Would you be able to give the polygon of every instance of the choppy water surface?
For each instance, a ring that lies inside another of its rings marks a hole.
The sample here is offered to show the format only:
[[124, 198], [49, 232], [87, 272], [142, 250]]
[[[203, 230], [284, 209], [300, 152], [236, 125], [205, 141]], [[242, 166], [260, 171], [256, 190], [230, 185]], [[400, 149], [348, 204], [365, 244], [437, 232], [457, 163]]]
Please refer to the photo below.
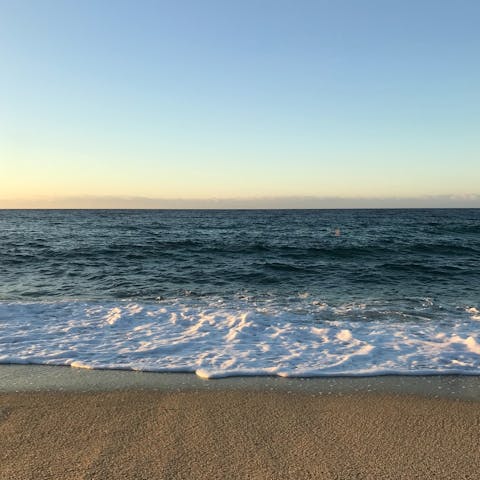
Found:
[[480, 373], [480, 210], [457, 210], [214, 211], [0, 211], [0, 362], [60, 364], [96, 368], [120, 368], [165, 371], [194, 371], [205, 378], [238, 374], [313, 375], [393, 373]]

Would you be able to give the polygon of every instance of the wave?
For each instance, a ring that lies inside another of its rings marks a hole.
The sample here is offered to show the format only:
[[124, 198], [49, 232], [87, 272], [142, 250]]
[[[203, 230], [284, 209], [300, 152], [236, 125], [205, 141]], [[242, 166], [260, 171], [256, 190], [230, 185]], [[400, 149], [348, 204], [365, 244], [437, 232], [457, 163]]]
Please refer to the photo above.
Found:
[[168, 372], [194, 372], [205, 379], [238, 375], [317, 376], [399, 374], [480, 374], [480, 313], [478, 306], [462, 305], [447, 308], [428, 299], [393, 302], [348, 303], [333, 305], [313, 299], [306, 293], [286, 299], [237, 297], [232, 299], [187, 297], [150, 303], [121, 301], [103, 302], [74, 301], [22, 302], [0, 302], [0, 363], [25, 363], [55, 365], [69, 365], [73, 367]]

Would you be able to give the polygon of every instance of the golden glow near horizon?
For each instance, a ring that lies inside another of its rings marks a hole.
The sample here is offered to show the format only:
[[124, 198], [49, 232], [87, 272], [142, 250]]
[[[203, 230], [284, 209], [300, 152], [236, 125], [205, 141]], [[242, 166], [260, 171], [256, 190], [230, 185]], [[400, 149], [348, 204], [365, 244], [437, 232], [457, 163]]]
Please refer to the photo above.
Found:
[[130, 158], [123, 153], [111, 154], [100, 159], [93, 153], [42, 152], [39, 147], [35, 152], [2, 152], [2, 158], [13, 159], [2, 164], [2, 176], [0, 180], [0, 200], [20, 200], [51, 199], [69, 197], [143, 197], [165, 199], [189, 199], [283, 197], [317, 197], [376, 198], [393, 197], [406, 198], [439, 195], [467, 195], [476, 193], [478, 183], [475, 177], [460, 173], [457, 180], [451, 175], [448, 161], [444, 161], [445, 169], [439, 164], [433, 177], [429, 164], [420, 163], [407, 169], [396, 157], [392, 163], [370, 156], [369, 163], [360, 159], [356, 162], [346, 156], [342, 158], [337, 154], [333, 163], [323, 159], [328, 157], [328, 153], [319, 156], [318, 161], [307, 155], [295, 160], [279, 156], [279, 162], [273, 161], [274, 152], [267, 157], [248, 155], [248, 162], [242, 161], [239, 154], [230, 156], [230, 161], [200, 156], [182, 157], [174, 152], [147, 156], [139, 160], [132, 154]]

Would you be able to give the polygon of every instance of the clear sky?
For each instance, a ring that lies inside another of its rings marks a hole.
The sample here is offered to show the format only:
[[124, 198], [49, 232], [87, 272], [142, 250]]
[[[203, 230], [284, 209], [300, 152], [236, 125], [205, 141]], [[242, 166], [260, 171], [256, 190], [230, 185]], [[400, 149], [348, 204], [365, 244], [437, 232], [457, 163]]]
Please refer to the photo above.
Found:
[[71, 205], [72, 199], [108, 200], [110, 207], [129, 198], [207, 200], [269, 198], [272, 207], [293, 198], [351, 198], [379, 198], [472, 198], [480, 204], [480, 1], [476, 0], [349, 0], [244, 0], [240, 1], [178, 0], [82, 0], [0, 0], [0, 206], [42, 205], [47, 199], [57, 206]]

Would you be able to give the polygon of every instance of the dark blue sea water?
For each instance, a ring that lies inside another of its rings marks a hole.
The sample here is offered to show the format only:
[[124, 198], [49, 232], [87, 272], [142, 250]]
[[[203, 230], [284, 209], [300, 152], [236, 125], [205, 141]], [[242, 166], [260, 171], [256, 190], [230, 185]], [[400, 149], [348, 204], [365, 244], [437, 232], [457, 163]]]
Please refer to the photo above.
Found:
[[[207, 376], [238, 373], [313, 374], [378, 372], [455, 371], [480, 372], [478, 327], [480, 323], [480, 209], [428, 210], [144, 211], [0, 211], [0, 361], [71, 364], [98, 367], [201, 371]], [[399, 333], [400, 355], [386, 355], [385, 339], [382, 332]]]
[[287, 210], [283, 211], [0, 211], [0, 296], [2, 300], [83, 298], [88, 299], [136, 299], [151, 300], [189, 295], [246, 295], [289, 296], [304, 292], [330, 300], [355, 300], [430, 297], [440, 301], [456, 301], [475, 302], [479, 300], [480, 278], [480, 210]]

